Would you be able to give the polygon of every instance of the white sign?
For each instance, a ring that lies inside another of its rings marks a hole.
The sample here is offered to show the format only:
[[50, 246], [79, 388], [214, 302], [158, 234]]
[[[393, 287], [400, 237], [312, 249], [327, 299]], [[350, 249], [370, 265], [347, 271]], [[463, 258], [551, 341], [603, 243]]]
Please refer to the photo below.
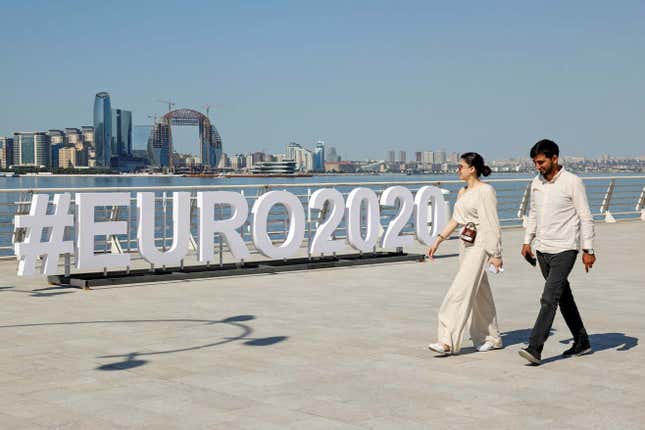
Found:
[[[303, 245], [307, 220], [311, 220], [311, 210], [325, 210], [327, 216], [318, 226], [312, 239], [308, 245], [310, 254], [316, 256], [340, 252], [348, 245], [359, 251], [370, 252], [379, 244], [383, 249], [394, 249], [411, 245], [415, 239], [425, 245], [431, 245], [437, 235], [447, 223], [447, 203], [440, 188], [425, 185], [413, 195], [406, 187], [392, 186], [383, 191], [380, 200], [373, 190], [361, 187], [350, 191], [346, 201], [338, 190], [330, 188], [316, 190], [310, 198], [307, 218], [303, 206], [297, 196], [287, 191], [271, 191], [259, 197], [251, 208], [252, 245], [262, 254], [273, 259], [289, 258], [295, 255]], [[48, 197], [44, 194], [34, 194], [29, 214], [15, 216], [15, 227], [26, 229], [25, 241], [16, 244], [15, 250], [19, 261], [18, 276], [35, 275], [37, 258], [42, 258], [41, 273], [47, 275], [56, 274], [58, 258], [62, 254], [76, 254], [76, 266], [78, 270], [120, 269], [130, 265], [130, 254], [117, 252], [95, 253], [96, 236], [108, 237], [127, 234], [127, 221], [96, 221], [96, 207], [128, 208], [130, 204], [130, 193], [75, 193], [77, 220], [69, 213], [70, 193], [56, 194], [53, 201], [54, 211], [48, 214]], [[198, 260], [206, 264], [214, 259], [214, 235], [217, 234], [225, 240], [234, 259], [240, 261], [250, 258], [250, 251], [240, 232], [249, 215], [249, 206], [245, 197], [240, 193], [225, 191], [206, 191], [197, 193], [196, 200], [199, 211], [198, 245]], [[136, 197], [138, 250], [146, 261], [157, 266], [179, 265], [188, 252], [191, 239], [190, 223], [191, 205], [190, 192], [174, 192], [172, 210], [173, 233], [172, 244], [168, 250], [160, 250], [155, 241], [155, 197], [153, 192], [138, 192]], [[278, 245], [271, 239], [268, 224], [270, 210], [279, 203], [287, 210], [289, 225], [285, 240]], [[381, 207], [398, 207], [398, 211], [381, 235]], [[215, 219], [215, 205], [231, 207], [231, 217], [224, 219]], [[346, 224], [347, 239], [332, 238], [344, 219]], [[76, 229], [76, 244], [63, 238], [67, 227]], [[402, 235], [401, 231], [412, 221], [415, 227], [415, 235]], [[50, 231], [49, 240], [40, 242], [44, 228]], [[361, 217], [361, 205], [366, 207], [367, 217]]]

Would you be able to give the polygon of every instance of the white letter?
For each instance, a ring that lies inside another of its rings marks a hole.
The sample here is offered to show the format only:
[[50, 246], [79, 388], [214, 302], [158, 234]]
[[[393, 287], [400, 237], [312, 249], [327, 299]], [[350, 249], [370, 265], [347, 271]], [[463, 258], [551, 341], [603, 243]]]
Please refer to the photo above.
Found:
[[[105, 235], [107, 241], [110, 235], [127, 234], [127, 221], [113, 221], [95, 222], [95, 207], [100, 206], [130, 206], [130, 194], [126, 192], [118, 193], [76, 193], [75, 199], [77, 208], [77, 243], [78, 249], [77, 268], [82, 270], [102, 268], [111, 268], [119, 266], [128, 266], [130, 262], [130, 254], [94, 254], [95, 243], [94, 238], [99, 235]], [[138, 222], [146, 222], [144, 219]]]
[[[380, 223], [379, 217], [380, 211], [378, 199], [374, 191], [367, 188], [356, 188], [349, 193], [346, 203], [347, 213], [347, 234], [350, 245], [359, 251], [368, 252], [372, 251], [378, 239]], [[362, 238], [361, 229], [361, 204], [363, 200], [367, 200], [367, 231], [365, 239]]]
[[[253, 222], [252, 237], [256, 248], [264, 255], [271, 258], [285, 258], [290, 256], [297, 252], [304, 238], [305, 228], [305, 220], [304, 209], [300, 201], [294, 194], [284, 191], [270, 191], [257, 199], [252, 208]], [[272, 207], [279, 203], [284, 205], [287, 210], [289, 218], [289, 229], [287, 238], [283, 244], [278, 247], [273, 246], [267, 230], [268, 215]]]
[[[416, 224], [416, 235], [419, 242], [429, 246], [433, 243], [436, 237], [447, 224], [447, 203], [444, 198], [442, 190], [434, 186], [424, 186], [417, 191], [415, 198]], [[431, 217], [428, 216], [428, 206], [432, 205], [432, 210]], [[428, 221], [432, 219], [432, 229], [428, 231]]]
[[165, 252], [158, 251], [155, 241], [155, 196], [153, 192], [137, 192], [138, 226], [138, 245], [141, 256], [150, 263], [157, 266], [179, 264], [182, 258], [187, 254], [190, 237], [190, 192], [173, 192], [172, 204], [173, 230], [173, 240], [171, 248]]
[[326, 201], [330, 203], [330, 213], [326, 221], [319, 225], [313, 238], [310, 250], [312, 255], [316, 255], [326, 253], [330, 254], [341, 251], [345, 246], [345, 239], [331, 239], [332, 235], [339, 225], [342, 220], [344, 213], [344, 200], [342, 194], [335, 189], [329, 188], [316, 190], [311, 196], [309, 203], [309, 208], [322, 210]]
[[[233, 256], [238, 260], [247, 259], [250, 255], [241, 235], [235, 230], [242, 226], [247, 219], [248, 211], [248, 204], [245, 198], [239, 193], [226, 191], [214, 191], [210, 192], [197, 192], [197, 205], [200, 210], [199, 231], [199, 261], [205, 263], [213, 260], [214, 256], [213, 247], [213, 237], [214, 233], [219, 233], [223, 235]], [[214, 221], [214, 204], [225, 204], [231, 207], [233, 214], [231, 218]]]

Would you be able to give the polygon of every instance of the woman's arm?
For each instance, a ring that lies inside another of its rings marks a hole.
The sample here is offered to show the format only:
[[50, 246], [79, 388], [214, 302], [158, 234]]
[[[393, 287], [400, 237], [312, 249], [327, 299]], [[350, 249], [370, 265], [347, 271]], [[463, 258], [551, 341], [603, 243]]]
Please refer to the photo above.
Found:
[[497, 200], [495, 190], [491, 185], [482, 190], [478, 213], [482, 232], [484, 236], [483, 239], [483, 244], [487, 253], [491, 254], [495, 258], [501, 259], [502, 255], [501, 230], [497, 210]]
[[444, 229], [441, 232], [438, 236], [437, 240], [444, 241], [442, 240], [447, 240], [456, 228], [457, 228], [458, 224], [454, 219], [455, 218], [451, 218]]
[[451, 219], [441, 233], [439, 233], [434, 242], [428, 251], [428, 257], [432, 259], [438, 248], [441, 242], [448, 239], [449, 237], [459, 224], [452, 217]]

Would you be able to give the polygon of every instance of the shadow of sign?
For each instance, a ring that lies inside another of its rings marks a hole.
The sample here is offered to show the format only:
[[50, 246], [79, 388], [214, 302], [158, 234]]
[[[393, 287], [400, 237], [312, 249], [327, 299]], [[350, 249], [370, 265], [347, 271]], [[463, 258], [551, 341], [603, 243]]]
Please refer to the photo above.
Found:
[[65, 287], [62, 288], [60, 287], [44, 288], [31, 290], [27, 290], [17, 289], [13, 286], [0, 286], [0, 292], [5, 292], [20, 293], [27, 294], [32, 297], [52, 297], [62, 295], [70, 294], [75, 291], [47, 291], [50, 290], [55, 290], [68, 289]]

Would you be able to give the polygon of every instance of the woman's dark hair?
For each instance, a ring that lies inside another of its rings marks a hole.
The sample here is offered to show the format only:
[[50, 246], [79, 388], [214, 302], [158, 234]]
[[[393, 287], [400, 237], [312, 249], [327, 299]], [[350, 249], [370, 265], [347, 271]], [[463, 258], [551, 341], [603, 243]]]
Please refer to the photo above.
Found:
[[548, 158], [552, 158], [555, 156], [559, 156], [559, 149], [558, 145], [554, 142], [548, 139], [544, 139], [539, 141], [531, 148], [530, 153], [530, 158], [535, 158], [538, 154], [542, 154]]
[[470, 166], [475, 168], [478, 177], [483, 176], [488, 177], [491, 173], [491, 168], [484, 164], [484, 159], [480, 154], [473, 152], [468, 152], [461, 155], [460, 158], [466, 162]]

